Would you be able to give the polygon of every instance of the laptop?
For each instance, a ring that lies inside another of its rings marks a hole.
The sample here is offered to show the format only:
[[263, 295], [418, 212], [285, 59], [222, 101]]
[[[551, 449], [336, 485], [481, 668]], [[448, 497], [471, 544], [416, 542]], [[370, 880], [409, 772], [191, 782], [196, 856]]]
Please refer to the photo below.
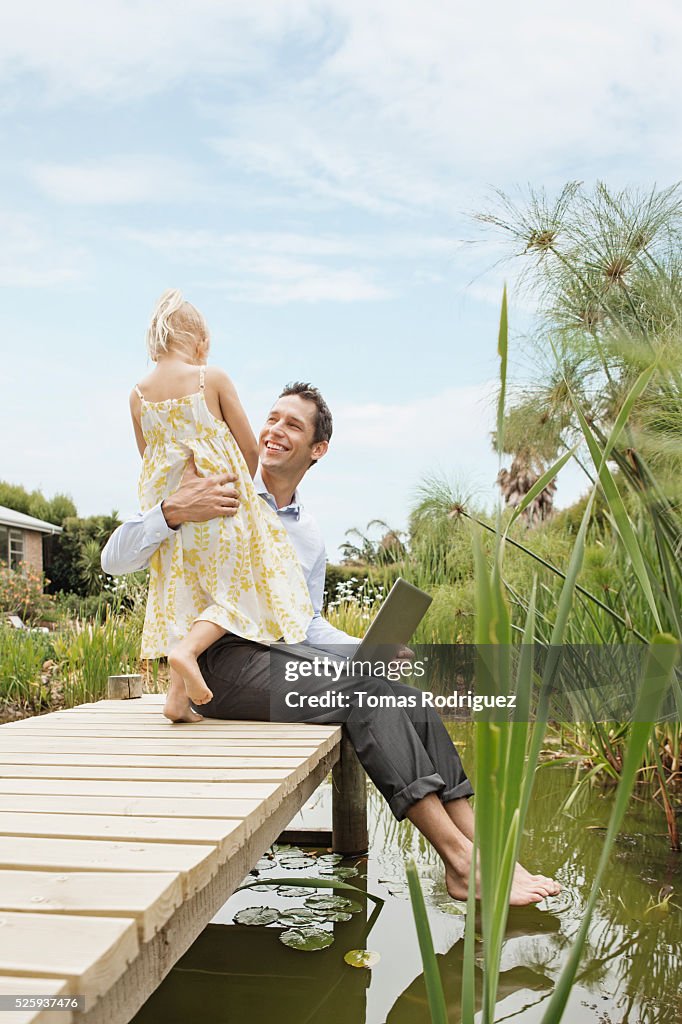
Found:
[[[341, 661], [378, 661], [385, 662], [394, 658], [398, 648], [408, 643], [433, 600], [431, 596], [403, 579], [398, 577], [352, 657], [331, 655]], [[315, 648], [302, 644], [289, 645], [277, 643], [271, 649], [308, 660]]]

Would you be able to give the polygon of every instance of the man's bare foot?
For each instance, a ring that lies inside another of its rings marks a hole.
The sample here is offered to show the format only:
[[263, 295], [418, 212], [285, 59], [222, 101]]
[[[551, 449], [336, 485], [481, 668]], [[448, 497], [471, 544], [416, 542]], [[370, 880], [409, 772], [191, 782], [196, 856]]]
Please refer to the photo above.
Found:
[[[549, 895], [555, 894], [547, 883], [552, 883], [553, 888], [559, 884], [550, 879], [545, 879], [541, 876], [532, 876], [524, 868], [525, 876], [515, 871], [510, 894], [509, 905], [519, 907], [537, 903]], [[461, 863], [446, 867], [446, 885], [449, 895], [456, 900], [466, 901], [467, 897], [469, 884], [470, 858], [462, 857]], [[480, 899], [480, 880], [477, 871], [476, 884], [476, 900]]]
[[169, 655], [168, 661], [171, 667], [183, 679], [187, 696], [193, 704], [200, 705], [210, 702], [213, 696], [212, 692], [206, 685], [195, 657], [180, 646]]
[[163, 714], [172, 722], [180, 723], [185, 722], [189, 723], [203, 721], [203, 716], [194, 712], [190, 705], [189, 699], [184, 691], [178, 692], [174, 688], [168, 693], [163, 710]]
[[527, 869], [517, 862], [515, 869], [515, 879], [520, 882], [533, 885], [534, 884], [541, 886], [547, 889], [547, 895], [557, 895], [562, 890], [562, 886], [553, 878], [537, 874], [531, 874]]

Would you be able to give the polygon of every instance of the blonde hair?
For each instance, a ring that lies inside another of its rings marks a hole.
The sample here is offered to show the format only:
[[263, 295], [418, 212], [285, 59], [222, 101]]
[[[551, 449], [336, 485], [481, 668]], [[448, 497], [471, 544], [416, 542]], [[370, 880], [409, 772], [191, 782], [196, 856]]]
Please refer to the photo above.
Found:
[[186, 301], [179, 289], [168, 289], [160, 297], [153, 312], [151, 321], [146, 333], [146, 344], [149, 355], [155, 363], [160, 355], [174, 349], [179, 349], [193, 355], [196, 348], [201, 342], [208, 340], [209, 332], [203, 316], [193, 305]]

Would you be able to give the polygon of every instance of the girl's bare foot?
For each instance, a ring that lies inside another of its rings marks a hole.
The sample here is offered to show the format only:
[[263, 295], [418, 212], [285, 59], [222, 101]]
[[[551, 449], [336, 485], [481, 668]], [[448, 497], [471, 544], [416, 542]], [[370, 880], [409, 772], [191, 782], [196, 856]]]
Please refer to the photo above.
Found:
[[168, 659], [171, 667], [183, 680], [187, 696], [193, 704], [200, 705], [210, 702], [213, 696], [212, 692], [206, 685], [198, 665], [196, 657], [181, 644], [170, 654]]
[[191, 708], [189, 699], [184, 689], [180, 693], [169, 690], [163, 710], [163, 714], [172, 722], [178, 723], [185, 722], [189, 723], [203, 721], [203, 717], [195, 712]]

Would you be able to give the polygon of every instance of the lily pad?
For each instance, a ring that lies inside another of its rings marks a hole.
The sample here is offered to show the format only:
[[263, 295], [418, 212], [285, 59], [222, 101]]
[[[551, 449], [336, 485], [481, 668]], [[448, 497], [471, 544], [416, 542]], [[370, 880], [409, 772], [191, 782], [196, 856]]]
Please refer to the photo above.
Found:
[[288, 927], [303, 925], [311, 925], [315, 923], [319, 923], [320, 919], [314, 910], [304, 907], [298, 907], [284, 910], [279, 912], [278, 918], [278, 922]]
[[271, 885], [259, 884], [255, 884], [249, 886], [250, 891], [255, 892], [271, 892], [273, 887]]
[[307, 887], [292, 885], [285, 885], [281, 886], [278, 886], [275, 891], [277, 895], [286, 898], [305, 898], [310, 897], [311, 889]]
[[252, 870], [254, 872], [259, 872], [273, 869], [276, 863], [275, 860], [267, 857], [262, 857], [256, 864]]
[[458, 904], [451, 899], [441, 902], [435, 904], [436, 909], [442, 913], [452, 916], [458, 916], [462, 917], [465, 916], [465, 909], [463, 904]]
[[328, 854], [321, 855], [317, 858], [318, 864], [328, 864], [333, 865], [338, 863], [343, 860], [343, 856], [338, 853]]
[[299, 857], [293, 857], [281, 860], [280, 865], [284, 870], [299, 870], [308, 868], [315, 864], [313, 857], [308, 856], [303, 856]]
[[351, 919], [353, 915], [349, 911], [334, 910], [322, 911], [321, 914], [320, 919], [331, 923], [340, 922], [345, 922]]
[[280, 934], [279, 939], [285, 945], [291, 948], [302, 951], [314, 951], [326, 948], [334, 943], [334, 937], [330, 932], [310, 926], [302, 926], [297, 928], [292, 928]]
[[361, 968], [371, 968], [379, 962], [380, 958], [380, 954], [373, 951], [361, 949], [355, 949], [347, 952], [344, 956], [344, 961], [352, 967]]
[[236, 914], [233, 919], [235, 923], [246, 925], [259, 926], [272, 924], [278, 919], [279, 913], [276, 909], [269, 907], [257, 906], [243, 909]]
[[321, 894], [309, 897], [305, 902], [305, 906], [318, 910], [343, 911], [352, 913], [361, 912], [362, 906], [358, 903], [340, 896], [326, 896]]
[[341, 880], [352, 877], [357, 876], [359, 873], [358, 869], [353, 867], [338, 867], [331, 865], [324, 865], [319, 868], [319, 874], [326, 877], [330, 876]]

